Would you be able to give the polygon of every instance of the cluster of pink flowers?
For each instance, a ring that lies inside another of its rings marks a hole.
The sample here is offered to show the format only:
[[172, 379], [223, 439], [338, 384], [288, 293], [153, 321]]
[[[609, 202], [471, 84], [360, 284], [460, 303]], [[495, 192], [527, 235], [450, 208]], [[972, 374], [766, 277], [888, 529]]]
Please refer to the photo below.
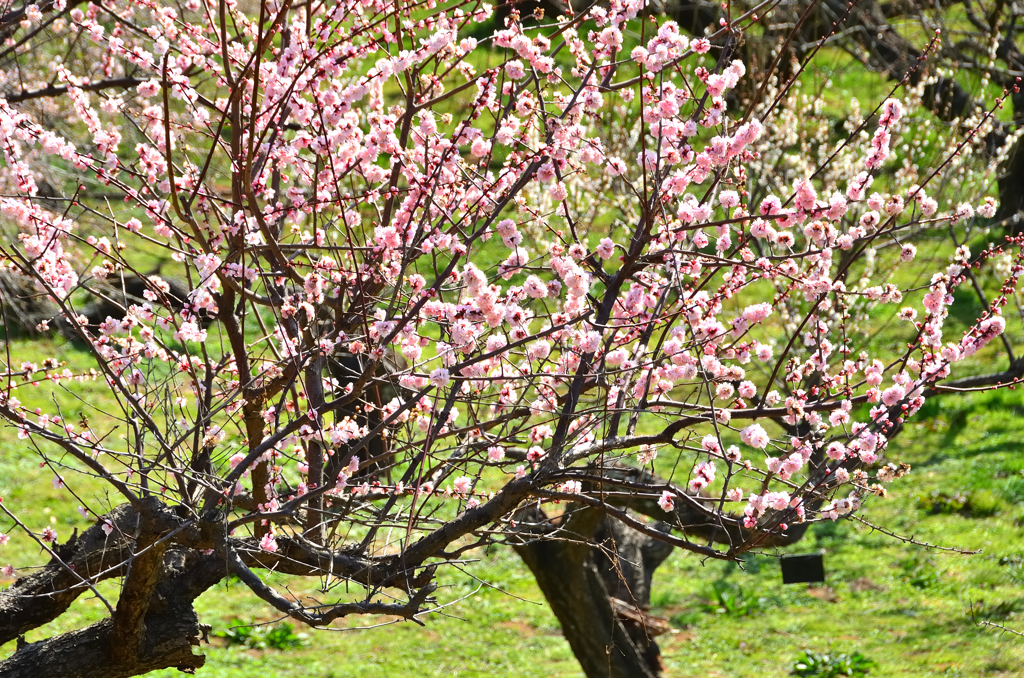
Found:
[[898, 100], [890, 99], [882, 104], [878, 127], [873, 135], [871, 143], [872, 149], [865, 161], [865, 165], [870, 169], [878, 169], [888, 159], [890, 152], [891, 133], [904, 114], [904, 108]]
[[[196, 1], [175, 9], [142, 0], [134, 7], [89, 5], [69, 11], [74, 39], [89, 43], [98, 60], [88, 76], [65, 63], [53, 74], [67, 93], [60, 126], [0, 99], [1, 215], [18, 231], [3, 271], [29, 276], [42, 295], [67, 303], [82, 286], [115, 291], [129, 271], [147, 271], [153, 249], [188, 283], [181, 296], [155, 273], [119, 317], [63, 319], [88, 342], [100, 368], [92, 375], [48, 372], [47, 379], [104, 379], [160, 457], [159, 469], [121, 464], [110, 475], [133, 484], [144, 470], [173, 492], [198, 483], [227, 500], [255, 496], [253, 545], [273, 553], [290, 526], [271, 524], [307, 501], [380, 500], [412, 530], [434, 529], [401, 511], [448, 498], [472, 516], [496, 492], [517, 492], [512, 507], [550, 488], [576, 496], [599, 484], [575, 480], [615, 455], [657, 472], [671, 455], [688, 455], [686, 489], [651, 483], [647, 489], [667, 513], [681, 500], [706, 503], [708, 515], [771, 531], [783, 521], [834, 518], [858, 509], [867, 484], [859, 469], [882, 461], [893, 430], [961, 360], [990, 354], [1007, 325], [1001, 311], [1022, 272], [1017, 240], [974, 255], [964, 245], [931, 270], [932, 246], [916, 236], [927, 227], [964, 229], [997, 213], [994, 198], [967, 202], [907, 166], [889, 173], [906, 108], [894, 98], [882, 103], [866, 156], [855, 146], [817, 171], [783, 157], [801, 130], [778, 123], [768, 107], [742, 105], [746, 66], [719, 53], [725, 34], [745, 31], [757, 18], [745, 17], [719, 33], [687, 39], [675, 22], [660, 19], [652, 37], [637, 45], [629, 22], [646, 15], [642, 0], [616, 0], [587, 9], [591, 30], [560, 16], [534, 27], [510, 15], [482, 44], [492, 51], [480, 73], [467, 56], [483, 46], [466, 36], [491, 16], [491, 6], [424, 9], [397, 25], [389, 3], [348, 0], [288, 9], [277, 24], [260, 24], [229, 2], [232, 30], [225, 36]], [[99, 465], [113, 450], [109, 431], [76, 430], [54, 412], [28, 411], [11, 393], [36, 379], [30, 363], [2, 396], [4, 414], [24, 437], [58, 437]], [[951, 303], [971, 268], [999, 256], [1011, 257], [999, 295], [960, 339], [943, 337]], [[82, 191], [117, 191], [127, 208], [76, 210], [91, 230], [46, 204], [38, 187], [49, 159], [73, 171]], [[864, 340], [879, 317], [898, 318], [908, 346], [892, 352]], [[93, 76], [114, 78], [127, 64], [136, 69], [131, 92], [97, 94]], [[210, 469], [185, 468], [164, 446], [199, 444]], [[373, 473], [408, 462], [425, 476], [384, 485]], [[743, 516], [731, 516], [707, 496], [742, 503], [749, 487]], [[920, 273], [921, 286], [905, 287], [894, 271]], [[354, 375], [336, 367], [351, 357], [359, 366]], [[379, 443], [386, 451], [371, 461], [368, 446]]]

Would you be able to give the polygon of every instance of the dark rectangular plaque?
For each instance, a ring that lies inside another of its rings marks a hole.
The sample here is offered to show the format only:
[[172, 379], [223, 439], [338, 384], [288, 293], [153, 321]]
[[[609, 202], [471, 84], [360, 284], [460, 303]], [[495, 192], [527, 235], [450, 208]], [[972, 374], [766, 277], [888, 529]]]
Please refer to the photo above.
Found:
[[812, 554], [786, 555], [781, 557], [781, 565], [784, 584], [801, 583], [811, 583], [824, 582], [825, 578], [823, 560], [823, 554]]

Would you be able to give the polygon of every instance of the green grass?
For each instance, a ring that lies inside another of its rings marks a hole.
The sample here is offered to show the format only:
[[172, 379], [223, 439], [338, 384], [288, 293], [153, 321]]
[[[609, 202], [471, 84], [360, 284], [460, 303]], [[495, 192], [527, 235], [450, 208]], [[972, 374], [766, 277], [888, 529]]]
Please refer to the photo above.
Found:
[[[889, 499], [870, 501], [862, 518], [923, 542], [983, 551], [971, 556], [929, 550], [900, 542], [853, 521], [819, 524], [789, 552], [825, 551], [826, 587], [782, 586], [775, 552], [750, 555], [743, 565], [706, 561], [679, 550], [655, 573], [653, 611], [672, 620], [675, 631], [659, 639], [668, 676], [786, 676], [801, 650], [862, 655], [878, 663], [871, 676], [1015, 676], [1024, 671], [1024, 645], [994, 630], [976, 627], [971, 615], [1024, 630], [1024, 579], [1013, 565], [1024, 553], [1024, 439], [1018, 433], [1024, 402], [1016, 392], [1006, 391], [932, 401], [890, 448], [889, 458], [913, 464], [912, 474], [892, 487]], [[313, 631], [304, 646], [288, 650], [250, 649], [211, 636], [204, 675], [234, 678], [265, 676], [341, 677], [367, 675], [410, 676], [581, 676], [568, 646], [528, 571], [509, 549], [494, 549], [465, 565], [465, 575], [449, 570], [441, 579], [452, 585], [439, 591], [440, 600], [455, 603], [427, 620], [424, 629], [408, 622], [361, 630], [388, 621], [385, 617], [342, 620], [333, 631]], [[3, 492], [29, 510], [28, 517], [51, 516], [64, 536], [84, 523], [56, 491], [24, 495], [49, 473], [27, 453], [6, 453], [0, 461]], [[237, 582], [225, 582], [198, 600], [199, 616], [216, 631], [225, 631], [235, 623], [275, 623], [281, 620]], [[976, 518], [968, 512], [934, 513], [921, 508], [919, 498], [935, 490], [990, 495], [994, 513]], [[106, 613], [100, 601], [84, 595], [63, 618], [28, 635], [30, 641], [95, 621]], [[14, 537], [1, 557], [28, 562], [38, 557], [37, 550]], [[742, 591], [742, 603], [723, 613], [715, 602], [715, 583], [721, 590]], [[99, 589], [112, 603], [116, 596], [116, 582], [105, 582]], [[296, 590], [314, 594], [318, 582], [308, 580]]]
[[[677, 552], [655, 576], [655, 603], [682, 629], [661, 644], [671, 676], [721, 675], [728, 676], [784, 675], [800, 649], [850, 654], [859, 651], [879, 664], [872, 675], [939, 676], [1019, 675], [1024, 668], [1024, 647], [1007, 636], [974, 626], [970, 613], [1018, 628], [1024, 626], [1024, 588], [1012, 567], [998, 564], [1000, 557], [1021, 551], [1024, 458], [1017, 425], [1024, 402], [1013, 391], [936, 402], [891, 448], [890, 457], [914, 464], [913, 473], [893, 488], [889, 499], [872, 501], [861, 515], [866, 520], [928, 543], [982, 550], [981, 554], [970, 556], [934, 551], [902, 543], [853, 521], [820, 524], [790, 552], [825, 551], [826, 587], [782, 586], [776, 559], [767, 554], [753, 556], [742, 569], [731, 564], [701, 563], [697, 557]], [[938, 488], [991, 493], [997, 504], [996, 513], [986, 519], [957, 514], [934, 515], [918, 508], [915, 497]], [[753, 615], [700, 613], [696, 603], [710, 596], [712, 582], [725, 582], [741, 587], [748, 598], [765, 598]]]
[[[741, 568], [677, 551], [655, 574], [653, 611], [672, 620], [675, 631], [659, 639], [668, 676], [786, 676], [802, 650], [864, 655], [877, 663], [873, 676], [1015, 676], [1024, 673], [1024, 645], [1007, 635], [976, 627], [971, 615], [1024, 630], [1024, 579], [1019, 568], [999, 563], [1024, 558], [1024, 440], [1019, 432], [1024, 400], [1015, 391], [932, 401], [890, 449], [889, 457], [914, 464], [912, 475], [892, 488], [890, 499], [871, 501], [862, 518], [925, 542], [984, 550], [975, 556], [928, 552], [849, 521], [821, 524], [789, 552], [825, 551], [828, 587], [782, 586], [775, 552], [752, 555]], [[408, 622], [363, 629], [390, 621], [382, 617], [342, 620], [330, 631], [313, 631], [305, 646], [283, 651], [231, 645], [211, 634], [212, 645], [203, 647], [209, 662], [199, 675], [231, 678], [281, 676], [321, 678], [351, 676], [580, 676], [580, 669], [529, 572], [509, 549], [495, 549], [466, 564], [464, 573], [442, 572], [439, 600], [453, 605], [426, 619], [425, 629]], [[64, 538], [87, 525], [64, 492], [50, 488], [51, 473], [10, 429], [0, 430], [0, 493], [33, 528], [51, 522]], [[880, 76], [865, 72], [839, 50], [825, 50], [822, 70], [806, 77], [804, 95], [823, 94], [825, 116], [841, 119], [851, 97], [858, 97], [866, 112], [885, 97], [892, 86]], [[276, 625], [280, 618], [237, 582], [225, 582], [198, 600], [200, 619], [224, 632], [237, 622]], [[83, 382], [69, 390], [25, 387], [17, 394], [27, 405], [45, 407], [54, 398], [72, 422], [84, 413], [100, 426], [116, 405], [101, 382]], [[29, 642], [91, 623], [107, 615], [103, 603], [84, 595], [64, 617], [27, 635]], [[991, 516], [962, 511], [932, 513], [922, 507], [921, 497], [936, 491], [986, 497]], [[947, 335], [956, 338], [981, 307], [965, 286], [952, 310]], [[19, 566], [39, 561], [39, 548], [16, 533], [0, 558]], [[907, 338], [909, 326], [892, 324], [864, 341], [893, 347]], [[21, 341], [11, 347], [16, 359], [39, 362], [53, 352], [46, 347]], [[742, 594], [743, 601], [721, 614], [714, 598], [717, 589]], [[89, 365], [86, 355], [71, 345], [57, 351], [72, 367]], [[482, 247], [485, 260], [500, 261], [507, 253], [496, 237]], [[951, 248], [945, 242], [923, 245], [921, 253], [944, 261]], [[316, 594], [319, 581], [283, 581], [296, 593]], [[474, 55], [477, 70], [496, 65], [499, 53], [482, 51]], [[117, 595], [117, 582], [105, 582], [97, 588], [112, 604]], [[85, 484], [87, 499], [106, 504], [95, 485]], [[908, 287], [905, 269], [897, 269], [893, 281]], [[437, 112], [459, 112], [457, 98]], [[896, 255], [891, 250], [880, 256], [880, 267]]]
[[[673, 620], [675, 631], [659, 639], [668, 676], [785, 676], [802, 650], [844, 655], [859, 652], [878, 663], [871, 676], [1014, 676], [1024, 671], [1024, 648], [1010, 636], [975, 626], [970, 615], [1024, 630], [1024, 575], [998, 561], [1024, 555], [1024, 441], [1019, 432], [1024, 400], [1017, 391], [933, 400], [891, 447], [889, 457], [915, 466], [911, 476], [893, 486], [889, 500], [873, 500], [861, 515], [869, 521], [925, 542], [984, 550], [973, 556], [926, 552], [848, 521], [820, 525], [789, 552], [825, 551], [828, 580], [825, 590], [781, 585], [776, 553], [754, 555], [740, 568], [677, 551], [655, 575], [654, 612]], [[473, 555], [463, 574], [442, 571], [440, 601], [454, 603], [419, 627], [409, 622], [362, 630], [389, 621], [379, 617], [339, 621], [335, 630], [314, 632], [305, 646], [284, 651], [231, 646], [211, 634], [212, 646], [203, 646], [209, 662], [201, 675], [230, 677], [265, 676], [459, 675], [580, 676], [578, 665], [528, 571], [508, 548]], [[50, 487], [52, 474], [10, 429], [0, 429], [0, 495], [36, 530], [50, 521], [64, 538], [87, 525], [65, 493]], [[116, 405], [100, 380], [55, 388], [22, 386], [17, 395], [27, 406], [48, 408], [54, 398], [69, 421], [85, 415], [101, 429]], [[236, 582], [223, 584], [197, 601], [201, 620], [224, 632], [239, 619], [246, 623], [278, 623], [273, 611]], [[10, 345], [14, 362], [40, 361], [54, 353], [76, 371], [91, 364], [81, 347], [18, 341]], [[64, 617], [27, 635], [30, 642], [94, 622], [107, 614], [101, 601], [84, 595]], [[929, 512], [920, 500], [935, 491], [986, 497], [992, 515], [981, 518], [969, 511]], [[952, 309], [948, 335], [955, 337], [980, 308], [972, 292], [964, 287]], [[39, 548], [16, 532], [0, 559], [21, 566], [39, 562]], [[712, 604], [716, 582], [721, 590], [744, 591], [743, 614], [721, 614]], [[877, 346], [905, 342], [908, 327], [894, 323], [866, 340]], [[79, 489], [100, 508], [107, 504], [95, 485], [84, 482]], [[296, 593], [316, 594], [319, 581], [287, 581]], [[117, 582], [106, 582], [97, 588], [112, 604], [117, 598]], [[948, 256], [948, 244], [931, 244], [938, 261]], [[898, 268], [893, 281], [908, 287], [910, 273]], [[478, 578], [496, 588], [479, 588]]]

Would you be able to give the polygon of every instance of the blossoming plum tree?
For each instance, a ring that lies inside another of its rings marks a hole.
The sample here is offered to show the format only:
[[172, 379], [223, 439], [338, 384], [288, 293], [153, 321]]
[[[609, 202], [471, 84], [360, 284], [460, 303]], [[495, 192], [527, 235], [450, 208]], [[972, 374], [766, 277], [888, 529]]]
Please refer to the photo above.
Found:
[[[8, 342], [0, 414], [83, 516], [82, 533], [62, 534], [10, 501], [0, 502], [12, 537], [43, 549], [38, 569], [7, 569], [16, 579], [0, 596], [0, 639], [10, 641], [59, 617], [104, 579], [122, 581], [105, 621], [20, 647], [0, 665], [3, 675], [65, 675], [72, 655], [83, 676], [131, 676], [170, 666], [194, 672], [203, 631], [192, 601], [234, 575], [274, 610], [315, 627], [349, 615], [383, 615], [421, 622], [446, 601], [435, 591], [450, 564], [484, 544], [510, 543], [535, 571], [588, 675], [652, 675], [658, 666], [642, 617], [593, 573], [590, 547], [608, 533], [641, 535], [637, 554], [655, 542], [720, 560], [795, 540], [812, 522], [847, 517], [907, 469], [884, 458], [887, 442], [930, 396], [1016, 382], [1024, 365], [978, 375], [971, 358], [1011, 349], [1002, 308], [1013, 300], [1024, 255], [1013, 237], [973, 252], [965, 242], [997, 207], [963, 169], [994, 108], [966, 133], [941, 139], [931, 168], [896, 152], [908, 114], [896, 94], [850, 124], [846, 140], [810, 136], [793, 117], [794, 80], [747, 71], [735, 47], [778, 3], [728, 4], [716, 30], [688, 38], [673, 21], [647, 13], [642, 0], [616, 0], [565, 16], [528, 18], [475, 0], [353, 0], [243, 4], [210, 0], [43, 0], [0, 16], [3, 273], [26, 284], [53, 312], [33, 328], [76, 345], [80, 363], [31, 362]], [[102, 384], [114, 411], [66, 411], [38, 393], [83, 382]], [[288, 593], [267, 583], [267, 572], [320, 579], [331, 601]], [[947, 328], [954, 295], [966, 283], [980, 299], [974, 315]], [[892, 324], [895, 339], [881, 348], [867, 338]], [[571, 620], [606, 619], [588, 639]], [[973, 376], [949, 382], [961, 362]], [[556, 580], [583, 597], [559, 597]], [[6, 298], [8, 338], [17, 323]]]

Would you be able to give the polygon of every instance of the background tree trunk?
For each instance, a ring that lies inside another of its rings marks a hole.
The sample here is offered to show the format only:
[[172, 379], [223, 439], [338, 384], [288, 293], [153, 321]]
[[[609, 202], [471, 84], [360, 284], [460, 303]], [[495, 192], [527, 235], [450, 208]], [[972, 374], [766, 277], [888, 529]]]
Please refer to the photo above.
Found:
[[[660, 651], [653, 637], [668, 630], [666, 621], [649, 616], [651, 581], [654, 570], [671, 552], [671, 546], [641, 534], [604, 515], [596, 509], [585, 508], [574, 511], [555, 536], [524, 542], [514, 547], [534, 575], [547, 601], [560, 623], [565, 636], [588, 678], [654, 678], [662, 673]], [[541, 511], [535, 509], [531, 515], [519, 517], [526, 522], [547, 522]], [[583, 542], [598, 543], [596, 547]]]

